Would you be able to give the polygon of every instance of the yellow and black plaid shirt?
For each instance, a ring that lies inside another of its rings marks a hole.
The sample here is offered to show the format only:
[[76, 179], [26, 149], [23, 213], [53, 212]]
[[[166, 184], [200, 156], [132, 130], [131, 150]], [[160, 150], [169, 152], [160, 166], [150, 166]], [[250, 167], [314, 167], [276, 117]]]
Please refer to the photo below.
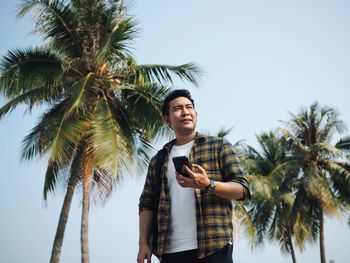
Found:
[[[223, 248], [227, 244], [233, 242], [232, 209], [232, 201], [221, 198], [204, 190], [196, 189], [195, 190], [197, 229], [198, 257], [202, 258], [212, 254]], [[241, 183], [244, 187], [246, 196], [250, 196], [248, 183], [244, 176], [232, 144], [223, 138], [209, 137], [198, 134], [197, 135], [189, 156], [190, 163], [202, 166], [206, 171], [210, 179], [217, 181], [227, 182], [231, 181]], [[173, 140], [164, 146], [165, 157], [161, 175], [162, 180], [161, 185], [158, 212], [158, 244], [157, 251], [160, 256], [162, 255], [167, 241], [167, 233], [171, 231], [170, 224], [171, 217], [170, 196], [166, 172], [169, 159], [168, 157], [175, 140]], [[157, 161], [155, 157], [151, 159], [143, 191], [140, 198], [139, 209], [140, 214], [144, 210], [153, 210], [155, 200], [155, 196]]]

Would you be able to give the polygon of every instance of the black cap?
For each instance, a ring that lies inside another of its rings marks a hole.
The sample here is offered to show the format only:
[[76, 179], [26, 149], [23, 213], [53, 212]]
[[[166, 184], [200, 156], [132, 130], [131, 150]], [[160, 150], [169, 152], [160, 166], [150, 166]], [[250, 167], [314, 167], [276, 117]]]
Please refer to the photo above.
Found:
[[194, 100], [193, 100], [189, 91], [185, 89], [175, 89], [177, 90], [173, 90], [169, 95], [167, 95], [163, 102], [162, 109], [162, 115], [169, 115], [169, 102], [179, 97], [185, 97], [190, 100], [194, 108]]

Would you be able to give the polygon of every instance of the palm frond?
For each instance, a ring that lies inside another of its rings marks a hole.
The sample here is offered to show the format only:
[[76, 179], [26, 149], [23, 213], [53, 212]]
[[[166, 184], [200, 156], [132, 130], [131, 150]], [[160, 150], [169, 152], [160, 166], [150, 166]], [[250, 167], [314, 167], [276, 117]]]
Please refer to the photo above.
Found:
[[126, 59], [131, 53], [129, 49], [129, 45], [133, 40], [138, 32], [135, 21], [130, 18], [127, 19], [117, 24], [111, 33], [107, 41], [101, 48], [100, 52], [96, 55], [96, 60], [98, 64], [102, 64], [107, 61], [113, 63], [111, 64], [117, 63]]
[[249, 145], [247, 145], [246, 152], [247, 159], [249, 159], [258, 160], [263, 158], [259, 152], [253, 147]]
[[122, 1], [110, 1], [108, 5], [104, 7], [104, 11], [101, 15], [101, 20], [100, 41], [100, 47], [101, 47], [105, 46], [109, 39], [110, 35], [118, 24], [122, 21], [125, 20], [125, 10]]
[[293, 147], [299, 152], [306, 155], [307, 153], [307, 149], [303, 143], [299, 140], [297, 136], [296, 136], [291, 132], [287, 129], [283, 128], [278, 128], [278, 132], [280, 132], [282, 137], [283, 138], [287, 141], [289, 141], [291, 142]]
[[65, 187], [75, 187], [81, 179], [83, 174], [82, 163], [83, 154], [85, 150], [86, 140], [82, 139], [79, 144], [76, 148], [72, 156], [71, 162], [67, 165], [61, 165], [55, 161], [53, 157], [49, 159], [47, 171], [45, 177], [45, 181], [44, 185], [43, 194], [44, 200], [47, 200], [47, 196], [49, 192], [54, 193], [57, 187], [59, 182], [61, 182], [67, 178]]
[[328, 160], [323, 162], [324, 169], [328, 171], [332, 185], [337, 195], [337, 199], [347, 202], [346, 200], [350, 200], [350, 164], [346, 162], [341, 162]]
[[44, 200], [47, 200], [47, 196], [48, 192], [54, 192], [58, 178], [59, 172], [61, 168], [59, 164], [56, 162], [49, 161], [46, 172], [45, 177], [44, 189], [43, 194], [44, 196]]
[[349, 152], [350, 152], [350, 136], [347, 136], [342, 138], [336, 143], [335, 147], [344, 151]]
[[[119, 122], [120, 114], [118, 117], [118, 108], [113, 107], [105, 96], [99, 100], [95, 114], [91, 133], [92, 144], [95, 157], [96, 165], [99, 169], [104, 169], [110, 172], [115, 176], [121, 176], [123, 171], [128, 170], [132, 168], [132, 163], [133, 151], [135, 144], [132, 133], [130, 134], [126, 131], [125, 125], [122, 129], [121, 123]], [[128, 130], [132, 132], [129, 128]]]
[[163, 124], [161, 112], [161, 107], [164, 97], [168, 94], [170, 90], [166, 87], [155, 84], [146, 84], [142, 85], [124, 85], [119, 88], [120, 93], [129, 117], [128, 119], [133, 123], [135, 127], [139, 127], [141, 133], [142, 132], [143, 136], [148, 139], [153, 138], [161, 132], [163, 128]]
[[277, 241], [279, 236], [280, 236], [279, 222], [278, 224], [279, 218], [279, 207], [275, 207], [274, 210], [273, 214], [271, 214], [271, 221], [269, 226], [266, 231], [266, 235], [268, 239], [272, 241], [273, 240], [277, 239]]
[[[158, 114], [151, 112], [155, 110], [158, 111], [158, 105], [153, 105], [154, 101], [159, 100], [159, 97], [163, 90], [153, 90], [153, 92], [149, 92], [142, 90], [137, 92], [133, 89], [125, 89], [121, 87], [121, 95], [113, 94], [104, 97], [105, 108], [101, 106], [101, 114], [106, 111], [109, 115], [109, 119], [101, 120], [101, 125], [106, 121], [106, 127], [113, 127], [110, 131], [123, 137], [123, 140], [133, 148], [130, 152], [135, 152], [133, 158], [137, 160], [138, 168], [143, 169], [147, 164], [154, 150], [154, 149], [150, 142], [160, 130], [153, 128], [161, 125], [154, 122], [151, 114]], [[140, 115], [139, 112], [144, 112], [147, 116]], [[159, 122], [160, 118], [159, 116], [155, 121]], [[97, 138], [103, 138], [103, 136], [97, 136]], [[146, 103], [150, 104], [147, 109]], [[109, 135], [113, 137], [115, 135], [111, 134]], [[148, 118], [148, 122], [144, 120]], [[121, 149], [117, 149], [118, 151], [122, 151]], [[101, 134], [102, 134], [102, 129], [100, 129]]]
[[254, 226], [256, 231], [255, 241], [255, 245], [263, 244], [264, 238], [268, 232], [269, 229], [271, 225], [275, 208], [273, 206], [270, 202], [263, 201], [258, 203], [257, 204], [251, 211], [251, 216], [253, 219]]
[[316, 163], [311, 161], [308, 165], [308, 166], [304, 168], [303, 173], [304, 171], [303, 177], [303, 181], [305, 189], [306, 188], [309, 195], [311, 199], [316, 199], [319, 197], [320, 189], [319, 181], [319, 177], [321, 177], [321, 172], [318, 167]]
[[342, 157], [343, 152], [338, 148], [328, 143], [319, 142], [321, 143], [316, 143], [312, 146], [313, 150], [317, 151], [319, 153], [324, 156], [326, 156], [329, 158], [337, 158]]
[[151, 64], [149, 65], [132, 65], [121, 68], [116, 70], [116, 75], [131, 75], [136, 76], [138, 80], [142, 80], [145, 82], [158, 82], [162, 84], [165, 84], [169, 82], [173, 83], [172, 75], [178, 77], [182, 80], [185, 80], [198, 87], [198, 82], [203, 73], [196, 64], [192, 63], [188, 63], [182, 65], [176, 66]]
[[243, 227], [245, 235], [248, 238], [251, 245], [253, 247], [254, 244], [255, 230], [253, 222], [249, 212], [245, 206], [241, 203], [237, 203], [234, 208], [233, 211], [233, 215], [238, 219], [236, 220], [240, 222], [240, 227]]
[[120, 98], [123, 103], [128, 122], [131, 122], [136, 132], [149, 141], [152, 139], [156, 140], [161, 137], [165, 137], [170, 139], [173, 134], [168, 127], [163, 124], [161, 113], [161, 106], [163, 100], [171, 90], [164, 86], [154, 83], [147, 83], [143, 84], [128, 84], [110, 88], [116, 98]]
[[84, 77], [75, 83], [69, 90], [69, 95], [66, 101], [66, 118], [71, 115], [84, 116], [88, 115], [92, 110], [94, 106], [94, 101], [97, 97], [97, 88], [94, 86], [97, 86], [97, 81], [93, 72], [90, 72]]
[[[296, 236], [296, 242], [299, 247], [303, 247], [304, 243], [302, 242], [307, 235], [308, 240], [316, 241], [319, 234], [320, 227], [319, 222], [319, 209], [317, 205], [317, 199], [310, 197], [307, 191], [307, 184], [302, 184], [302, 187], [298, 189], [296, 195], [294, 204], [292, 208], [291, 217], [291, 221], [293, 225], [293, 232]], [[298, 230], [302, 232], [297, 233], [294, 228], [297, 223], [301, 229]], [[299, 237], [296, 235], [300, 235]]]
[[137, 144], [137, 152], [135, 157], [138, 168], [140, 168], [142, 171], [148, 165], [151, 157], [155, 152], [155, 150], [153, 146], [150, 142], [150, 140], [149, 138], [145, 138], [141, 135], [143, 134], [139, 134]]
[[55, 106], [42, 116], [41, 120], [23, 140], [22, 144], [21, 159], [24, 160], [29, 160], [36, 156], [41, 156], [51, 150], [51, 162], [57, 162], [59, 166], [69, 165], [76, 146], [78, 144], [86, 125], [84, 120], [70, 119], [65, 119], [65, 105], [64, 101]]
[[222, 138], [226, 136], [232, 131], [233, 127], [227, 128], [223, 127], [219, 129], [217, 133], [217, 137], [221, 137]]
[[350, 164], [347, 162], [343, 162], [331, 160], [323, 160], [322, 164], [321, 164], [325, 170], [327, 170], [330, 174], [331, 177], [333, 173], [342, 174], [343, 177], [344, 175], [344, 179], [350, 183]]
[[63, 72], [61, 66], [62, 64], [60, 58], [49, 50], [44, 48], [38, 48], [36, 49], [16, 49], [8, 52], [7, 56], [4, 56], [1, 63], [0, 92], [6, 96], [12, 98], [30, 90], [42, 87], [55, 87], [60, 80]]
[[42, 87], [40, 88], [33, 89], [23, 93], [20, 95], [9, 101], [4, 105], [0, 108], [0, 119], [6, 114], [11, 112], [14, 109], [20, 104], [24, 104], [28, 106], [28, 110], [31, 111], [31, 110], [35, 105], [39, 105], [42, 103], [46, 102], [51, 103], [55, 101], [61, 96], [60, 87]]
[[76, 14], [72, 10], [70, 5], [63, 0], [27, 0], [21, 4], [18, 10], [18, 17], [23, 17], [32, 11], [36, 20], [36, 30], [42, 34], [43, 34], [44, 38], [50, 40], [51, 45], [57, 50], [64, 52], [68, 57], [78, 57], [82, 55], [81, 39], [75, 30], [77, 26]]
[[300, 215], [299, 213], [296, 217], [296, 219], [292, 227], [292, 231], [294, 235], [295, 241], [296, 246], [302, 251], [303, 251], [307, 242], [316, 242], [316, 239], [312, 234], [309, 229], [307, 224], [305, 224], [305, 222]]
[[295, 165], [300, 164], [301, 160], [302, 161], [304, 160], [300, 158], [295, 158], [290, 160], [289, 160], [282, 163], [276, 166], [268, 175], [269, 177], [273, 178], [281, 174], [282, 173], [286, 173], [288, 170], [289, 169], [294, 167]]
[[94, 89], [87, 89], [91, 83], [92, 73], [90, 73], [75, 85], [71, 89], [71, 95], [56, 105], [44, 115], [38, 125], [32, 130], [30, 134], [25, 137], [23, 141], [22, 160], [28, 160], [37, 155], [41, 155], [45, 153], [50, 149], [52, 150], [51, 160], [66, 164], [70, 162], [74, 149], [78, 144], [83, 132], [86, 127], [86, 120], [89, 116], [91, 107], [91, 97], [95, 96]]
[[23, 140], [22, 143], [21, 160], [29, 160], [39, 155], [39, 156], [45, 154], [49, 149], [51, 145], [50, 144], [53, 134], [50, 130], [51, 126], [56, 130], [58, 123], [60, 123], [64, 115], [62, 104], [58, 104], [47, 112], [42, 116], [39, 122]]
[[273, 197], [272, 181], [272, 177], [261, 176], [257, 176], [247, 175], [248, 180], [249, 180], [252, 192], [254, 192], [254, 199], [257, 200], [263, 200], [267, 201], [272, 199]]
[[330, 216], [334, 217], [338, 217], [340, 216], [344, 209], [341, 204], [341, 200], [336, 196], [334, 192], [331, 188], [331, 186], [328, 181], [327, 178], [323, 177], [319, 177], [320, 196], [320, 200], [322, 204], [323, 210], [326, 213]]
[[[291, 133], [291, 134], [295, 135], [295, 137], [301, 140], [306, 142], [307, 141], [309, 137], [308, 126], [306, 121], [308, 118], [307, 110], [303, 107], [302, 107], [299, 115], [296, 115], [290, 112], [289, 113], [291, 117], [290, 121], [288, 122], [282, 122], [284, 123], [287, 128], [288, 126]], [[282, 135], [284, 135], [283, 133], [282, 131]]]
[[92, 183], [91, 193], [92, 199], [95, 204], [104, 205], [109, 199], [110, 198], [114, 188], [116, 184], [120, 181], [120, 177], [116, 176], [108, 171], [107, 170], [95, 168], [94, 171]]

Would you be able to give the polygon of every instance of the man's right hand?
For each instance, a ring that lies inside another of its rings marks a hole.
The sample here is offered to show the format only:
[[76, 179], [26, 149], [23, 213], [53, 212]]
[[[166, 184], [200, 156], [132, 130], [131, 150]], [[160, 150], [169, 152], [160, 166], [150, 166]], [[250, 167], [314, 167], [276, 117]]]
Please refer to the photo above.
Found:
[[151, 257], [152, 255], [150, 247], [147, 245], [140, 245], [139, 247], [139, 251], [137, 257], [137, 263], [144, 263], [145, 258], [147, 261], [147, 263], [151, 263]]

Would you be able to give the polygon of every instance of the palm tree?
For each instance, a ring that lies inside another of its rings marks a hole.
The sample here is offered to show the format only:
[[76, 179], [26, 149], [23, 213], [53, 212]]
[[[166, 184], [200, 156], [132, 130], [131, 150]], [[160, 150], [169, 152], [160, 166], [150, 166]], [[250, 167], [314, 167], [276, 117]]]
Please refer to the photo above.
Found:
[[161, 65], [138, 65], [129, 49], [134, 37], [138, 32], [134, 20], [126, 15], [125, 9], [121, 1], [78, 0], [26, 0], [20, 5], [18, 16], [24, 16], [31, 12], [36, 20], [36, 30], [45, 40], [44, 45], [36, 48], [16, 49], [8, 52], [1, 62], [0, 91], [9, 101], [0, 108], [0, 118], [21, 104], [25, 104], [29, 110], [36, 106], [44, 105], [47, 110], [41, 117], [39, 122], [23, 140], [22, 159], [29, 160], [37, 156], [50, 155], [45, 177], [44, 194], [45, 201], [49, 192], [54, 192], [60, 180], [68, 179], [67, 190], [61, 212], [51, 257], [51, 262], [59, 262], [64, 233], [71, 203], [77, 184], [81, 182], [83, 195], [81, 237], [82, 262], [89, 262], [88, 237], [88, 216], [92, 183], [99, 185], [102, 192], [108, 193], [111, 189], [112, 178], [119, 178], [133, 167], [134, 156], [140, 159], [135, 163], [146, 164], [152, 149], [150, 141], [163, 133], [160, 109], [161, 100], [170, 91], [165, 85], [173, 80], [174, 75], [196, 85], [200, 70], [192, 63], [177, 66]]
[[294, 222], [299, 221], [303, 222], [311, 232], [315, 238], [319, 237], [321, 263], [326, 263], [324, 240], [324, 215], [327, 214], [331, 216], [338, 215], [344, 212], [348, 211], [350, 202], [350, 165], [346, 158], [350, 148], [350, 137], [345, 137], [335, 144], [331, 144], [335, 133], [342, 134], [345, 130], [345, 125], [339, 118], [338, 114], [332, 107], [320, 106], [316, 101], [307, 109], [303, 107], [297, 115], [291, 114], [291, 120], [285, 124], [288, 127], [279, 129], [289, 145], [289, 152], [296, 162], [301, 171], [296, 187], [295, 200], [292, 210], [292, 218]]
[[310, 236], [305, 230], [303, 226], [297, 223], [292, 224], [290, 220], [291, 210], [294, 202], [293, 191], [294, 182], [298, 171], [293, 166], [293, 161], [289, 159], [282, 141], [273, 131], [256, 136], [261, 152], [248, 145], [245, 152], [244, 166], [248, 174], [254, 194], [253, 199], [246, 203], [246, 207], [238, 207], [238, 212], [244, 215], [244, 225], [254, 246], [263, 245], [265, 237], [271, 240], [278, 240], [282, 251], [290, 254], [294, 263], [296, 262], [296, 257], [293, 242], [293, 236], [297, 235], [304, 238], [297, 240], [297, 245], [302, 248], [306, 237]]

